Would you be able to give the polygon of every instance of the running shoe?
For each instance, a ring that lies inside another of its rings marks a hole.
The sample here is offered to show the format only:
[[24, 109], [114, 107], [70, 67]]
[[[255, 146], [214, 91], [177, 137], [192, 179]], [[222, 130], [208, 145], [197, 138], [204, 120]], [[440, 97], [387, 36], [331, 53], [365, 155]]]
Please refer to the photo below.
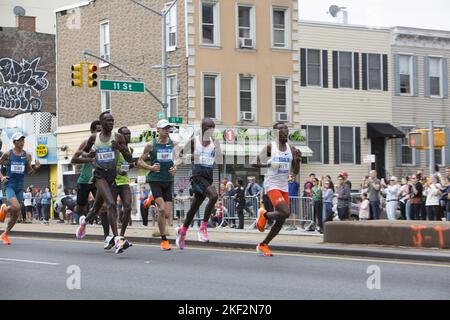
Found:
[[261, 212], [259, 215], [256, 225], [257, 228], [260, 232], [264, 232], [267, 223], [267, 219], [265, 218], [263, 213]]
[[160, 245], [161, 250], [164, 251], [170, 251], [171, 249], [170, 244], [168, 240], [163, 240]]
[[105, 240], [104, 241], [104, 249], [106, 250], [110, 250], [113, 246], [114, 248], [115, 243], [114, 240], [114, 236], [107, 236]]
[[185, 245], [186, 231], [182, 230], [182, 228], [177, 228], [177, 233], [176, 244], [179, 249], [182, 250], [185, 248]]
[[131, 246], [131, 245], [127, 239], [126, 241], [124, 237], [116, 237], [115, 244], [115, 249], [116, 247], [115, 253], [118, 254], [122, 253]]
[[273, 256], [273, 255], [270, 250], [268, 246], [269, 245], [263, 244], [258, 244], [258, 246], [256, 248], [257, 253], [266, 257], [268, 257]]
[[76, 231], [76, 238], [79, 240], [81, 240], [85, 238], [86, 234], [86, 227], [85, 216], [81, 216], [79, 220], [79, 226]]
[[207, 243], [208, 241], [209, 243], [209, 238], [208, 234], [207, 229], [206, 227], [202, 226], [199, 230], [197, 234], [198, 236], [198, 241]]
[[4, 245], [11, 245], [11, 242], [6, 233], [3, 233], [0, 237], [0, 238], [2, 241]]
[[7, 208], [6, 204], [2, 204], [0, 208], [0, 222], [4, 222], [6, 218], [6, 208]]

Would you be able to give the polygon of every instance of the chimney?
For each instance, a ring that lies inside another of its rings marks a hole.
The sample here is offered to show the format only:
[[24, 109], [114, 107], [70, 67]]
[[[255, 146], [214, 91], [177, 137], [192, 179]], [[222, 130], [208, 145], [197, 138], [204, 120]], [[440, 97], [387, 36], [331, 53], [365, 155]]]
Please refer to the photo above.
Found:
[[19, 31], [36, 32], [36, 17], [26, 16], [16, 16], [16, 26]]

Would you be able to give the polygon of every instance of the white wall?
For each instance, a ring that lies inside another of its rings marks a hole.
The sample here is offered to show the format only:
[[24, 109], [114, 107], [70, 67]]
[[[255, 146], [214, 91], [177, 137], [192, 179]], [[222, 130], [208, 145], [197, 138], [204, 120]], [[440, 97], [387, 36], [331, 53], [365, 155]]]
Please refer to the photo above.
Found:
[[56, 30], [55, 26], [56, 22], [56, 16], [53, 10], [59, 8], [76, 3], [81, 2], [81, 0], [47, 0], [43, 1], [29, 0], [0, 0], [0, 27], [16, 27], [16, 20], [13, 11], [13, 7], [20, 5], [26, 10], [26, 16], [36, 16], [36, 31], [42, 33], [56, 34]]

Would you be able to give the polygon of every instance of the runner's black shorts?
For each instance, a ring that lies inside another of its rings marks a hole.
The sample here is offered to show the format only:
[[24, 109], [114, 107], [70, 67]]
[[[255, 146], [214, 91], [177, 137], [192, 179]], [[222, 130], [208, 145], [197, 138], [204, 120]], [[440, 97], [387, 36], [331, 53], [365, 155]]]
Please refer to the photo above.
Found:
[[152, 193], [153, 196], [155, 200], [162, 197], [165, 202], [173, 202], [173, 182], [149, 182]]
[[190, 179], [193, 192], [198, 194], [202, 196], [205, 196], [205, 194], [208, 188], [213, 185], [213, 180], [203, 177], [199, 176], [195, 176]]
[[94, 184], [78, 184], [77, 199], [77, 205], [82, 206], [86, 206], [88, 203], [89, 195], [91, 192], [95, 198], [96, 193], [96, 189]]
[[94, 182], [99, 179], [103, 179], [107, 181], [107, 183], [111, 186], [113, 186], [114, 183], [117, 175], [117, 171], [115, 170], [105, 170], [100, 168], [96, 168], [94, 171]]

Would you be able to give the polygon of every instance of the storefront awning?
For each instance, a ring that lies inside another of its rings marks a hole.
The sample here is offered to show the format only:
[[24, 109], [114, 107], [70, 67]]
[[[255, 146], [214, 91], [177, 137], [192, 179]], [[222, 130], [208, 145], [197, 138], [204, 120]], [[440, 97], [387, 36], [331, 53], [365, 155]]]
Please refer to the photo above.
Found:
[[367, 126], [368, 138], [404, 138], [405, 134], [401, 131], [392, 125], [388, 123], [367, 123]]

